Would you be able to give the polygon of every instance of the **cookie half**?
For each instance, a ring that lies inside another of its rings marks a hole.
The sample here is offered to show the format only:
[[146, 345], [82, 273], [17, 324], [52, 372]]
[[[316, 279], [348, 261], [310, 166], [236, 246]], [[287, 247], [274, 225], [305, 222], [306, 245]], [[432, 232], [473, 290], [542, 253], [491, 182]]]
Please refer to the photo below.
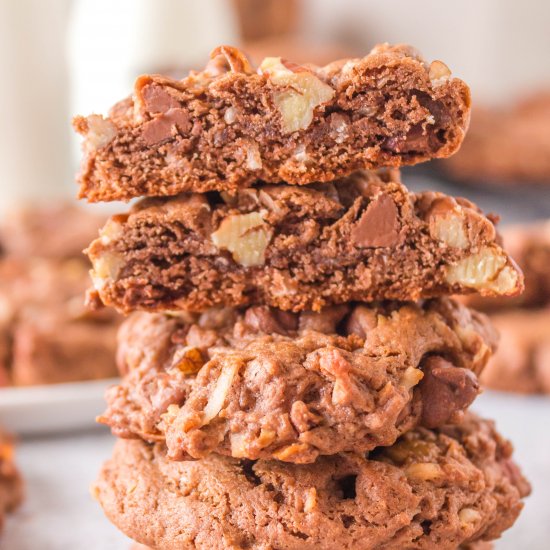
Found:
[[469, 89], [461, 80], [452, 78], [448, 68], [438, 60], [429, 65], [411, 47], [380, 45], [364, 58], [342, 60], [323, 67], [300, 66], [279, 58], [266, 58], [257, 70], [253, 69], [244, 55], [234, 48], [223, 46], [213, 51], [213, 60], [205, 70], [177, 80], [157, 75], [145, 75], [137, 79], [132, 96], [114, 106], [107, 118], [97, 115], [75, 118], [74, 127], [84, 137], [84, 156], [80, 177], [80, 196], [92, 201], [130, 199], [134, 197], [175, 195], [181, 192], [231, 191], [250, 186], [258, 180], [274, 183], [282, 181], [298, 184], [332, 180], [362, 168], [409, 165], [433, 158], [449, 156], [459, 148], [469, 121], [470, 103]]
[[369, 455], [343, 454], [321, 458], [313, 465], [292, 465], [274, 461], [246, 461], [213, 455], [201, 461], [168, 461], [162, 444], [150, 445], [140, 441], [117, 441], [113, 458], [103, 467], [94, 492], [110, 520], [126, 534], [144, 544], [164, 550], [271, 548], [331, 550], [335, 548], [359, 550], [376, 548], [455, 549], [462, 544], [494, 539], [513, 524], [522, 507], [521, 499], [530, 493], [529, 485], [511, 459], [512, 446], [495, 431], [492, 422], [469, 415], [461, 424], [444, 426], [438, 430], [417, 429], [406, 434], [392, 447], [378, 449]]
[[486, 318], [446, 298], [422, 303], [342, 306], [315, 313], [292, 314], [257, 306], [243, 310], [217, 310], [186, 318], [142, 313], [131, 315], [119, 332], [118, 363], [126, 375], [122, 382], [107, 392], [108, 410], [99, 420], [109, 425], [118, 437], [140, 437], [149, 441], [166, 441], [171, 458], [202, 457], [214, 452], [250, 459], [269, 458], [298, 463], [312, 462], [320, 455], [349, 451], [361, 452], [393, 443], [401, 434], [419, 424], [434, 427], [458, 418], [479, 392], [477, 378], [491, 354], [497, 338]]
[[92, 275], [96, 291], [105, 304], [126, 312], [138, 309], [152, 311], [175, 310], [200, 311], [213, 306], [242, 306], [252, 304], [264, 304], [286, 310], [318, 310], [323, 307], [350, 301], [407, 300], [476, 291], [486, 296], [519, 294], [523, 287], [523, 275], [500, 245], [494, 223], [469, 201], [434, 192], [412, 193], [402, 184], [396, 171], [364, 172], [331, 183], [300, 187], [285, 185], [264, 185], [243, 191], [232, 197], [225, 194], [185, 195], [169, 199], [152, 199], [141, 202], [129, 214], [113, 216], [87, 251], [93, 265]]

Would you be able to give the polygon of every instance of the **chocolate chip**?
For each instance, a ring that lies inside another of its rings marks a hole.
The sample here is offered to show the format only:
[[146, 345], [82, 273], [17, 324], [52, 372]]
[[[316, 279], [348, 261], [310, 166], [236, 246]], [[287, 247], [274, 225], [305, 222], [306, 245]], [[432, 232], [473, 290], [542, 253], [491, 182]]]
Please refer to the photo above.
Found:
[[188, 134], [191, 129], [191, 127], [188, 113], [184, 109], [172, 108], [165, 113], [144, 124], [141, 136], [147, 145], [154, 145], [171, 138], [175, 133], [179, 132], [183, 134]]
[[360, 305], [354, 308], [346, 324], [346, 334], [354, 334], [364, 339], [370, 331], [377, 327], [377, 316], [375, 312], [372, 308]]
[[349, 307], [346, 305], [339, 305], [325, 308], [320, 312], [301, 312], [299, 320], [299, 326], [300, 330], [311, 330], [326, 334], [332, 334], [336, 332], [337, 326], [349, 311]]
[[467, 408], [479, 392], [479, 385], [476, 375], [469, 369], [457, 367], [439, 356], [431, 356], [426, 359], [422, 368], [424, 377], [419, 385], [423, 404], [422, 415], [422, 424], [426, 427], [431, 429], [442, 425], [451, 420], [453, 415]]
[[163, 113], [171, 109], [179, 107], [179, 102], [166, 91], [162, 86], [155, 84], [150, 84], [143, 87], [141, 91], [141, 97], [147, 111], [154, 114], [159, 113]]
[[254, 330], [268, 334], [286, 334], [290, 331], [296, 330], [297, 326], [297, 316], [289, 312], [282, 312], [277, 310], [273, 310], [267, 306], [255, 306], [247, 309], [244, 320], [245, 324]]
[[[413, 126], [405, 136], [396, 136], [386, 139], [382, 146], [385, 149], [399, 154], [416, 153], [424, 150], [431, 141], [431, 137], [433, 134], [433, 130], [431, 129], [424, 131], [421, 124]], [[437, 149], [441, 147], [441, 143], [436, 143]]]
[[388, 195], [382, 194], [372, 200], [353, 229], [351, 235], [354, 244], [360, 247], [387, 247], [396, 246], [400, 241], [400, 227], [397, 207], [395, 203]]

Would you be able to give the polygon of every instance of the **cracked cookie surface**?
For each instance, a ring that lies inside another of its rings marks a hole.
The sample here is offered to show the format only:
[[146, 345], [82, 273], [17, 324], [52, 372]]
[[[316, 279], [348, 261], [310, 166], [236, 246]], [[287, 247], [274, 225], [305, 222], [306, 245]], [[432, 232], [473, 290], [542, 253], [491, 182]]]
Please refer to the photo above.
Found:
[[186, 318], [137, 312], [124, 323], [119, 334], [118, 364], [125, 376], [121, 383], [107, 391], [108, 409], [99, 420], [109, 425], [116, 435], [127, 438], [140, 437], [149, 441], [166, 441], [170, 458], [203, 457], [212, 452], [252, 459], [269, 458], [298, 463], [311, 463], [320, 455], [349, 451], [364, 451], [393, 443], [401, 434], [417, 425], [433, 427], [460, 417], [478, 393], [477, 378], [494, 349], [497, 338], [486, 318], [446, 298], [422, 303], [341, 306], [318, 313], [306, 312], [293, 314], [258, 306], [242, 310], [215, 310], [199, 315], [186, 314]]

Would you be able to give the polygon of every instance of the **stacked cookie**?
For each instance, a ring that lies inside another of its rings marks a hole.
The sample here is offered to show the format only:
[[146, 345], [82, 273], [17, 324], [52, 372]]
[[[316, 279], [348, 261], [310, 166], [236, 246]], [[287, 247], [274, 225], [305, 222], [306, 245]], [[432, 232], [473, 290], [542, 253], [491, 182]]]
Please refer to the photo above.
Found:
[[107, 393], [108, 409], [101, 418], [121, 438], [94, 489], [110, 520], [138, 542], [160, 549], [204, 548], [321, 549], [346, 548], [455, 548], [498, 537], [515, 519], [530, 488], [511, 459], [511, 447], [488, 422], [465, 411], [480, 390], [477, 379], [495, 347], [497, 338], [487, 318], [448, 298], [452, 293], [512, 296], [522, 291], [522, 274], [501, 246], [492, 221], [470, 202], [431, 192], [410, 193], [394, 168], [453, 153], [462, 141], [469, 117], [469, 89], [439, 61], [427, 66], [413, 49], [383, 45], [362, 59], [344, 60], [319, 69], [268, 57], [255, 72], [240, 51], [219, 47], [206, 69], [178, 81], [159, 76], [140, 76], [132, 96], [116, 105], [107, 119], [97, 115], [74, 120], [84, 138], [85, 157], [80, 178], [82, 196], [92, 201], [147, 197], [125, 214], [112, 217], [89, 248], [95, 289], [90, 298], [131, 314], [119, 332], [118, 364], [125, 377]]

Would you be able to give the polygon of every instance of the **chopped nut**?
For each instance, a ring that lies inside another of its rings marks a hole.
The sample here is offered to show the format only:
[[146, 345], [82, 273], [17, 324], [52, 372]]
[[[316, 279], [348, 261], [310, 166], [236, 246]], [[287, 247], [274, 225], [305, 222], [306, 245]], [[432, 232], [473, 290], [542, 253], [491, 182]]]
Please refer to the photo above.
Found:
[[476, 510], [472, 508], [465, 507], [459, 511], [458, 515], [460, 521], [463, 526], [466, 526], [477, 522], [481, 518], [481, 514]]
[[408, 466], [405, 470], [406, 476], [412, 479], [423, 481], [434, 480], [442, 475], [442, 469], [438, 464], [434, 463], [415, 463]]
[[422, 379], [424, 375], [420, 369], [412, 367], [408, 367], [405, 371], [401, 380], [401, 385], [403, 385], [406, 389], [410, 389], [419, 383]]
[[178, 369], [184, 374], [195, 374], [200, 370], [205, 363], [205, 361], [200, 350], [195, 347], [185, 347], [180, 349], [176, 352], [173, 367]]
[[432, 237], [441, 241], [451, 247], [462, 249], [468, 248], [469, 244], [464, 227], [464, 221], [460, 215], [451, 214], [446, 216], [435, 216], [430, 219], [430, 233]]
[[302, 443], [293, 443], [282, 448], [273, 453], [274, 458], [283, 461], [290, 461], [299, 463], [300, 461], [297, 457], [303, 453], [309, 454], [309, 445]]
[[264, 206], [271, 212], [277, 213], [281, 213], [282, 209], [273, 198], [269, 192], [266, 192], [263, 188], [259, 192], [258, 196], [260, 203]]
[[100, 237], [102, 245], [108, 245], [112, 241], [117, 239], [121, 236], [123, 232], [123, 225], [114, 219], [112, 218], [107, 221], [104, 227], [100, 231]]
[[348, 137], [349, 132], [347, 120], [345, 116], [337, 113], [331, 114], [330, 122], [331, 130], [331, 134], [336, 143], [340, 144], [344, 142]]
[[451, 75], [450, 69], [442, 62], [438, 60], [434, 60], [431, 64], [429, 68], [429, 77], [431, 82], [433, 86], [439, 86], [443, 84], [450, 79]]
[[261, 265], [265, 264], [265, 251], [269, 243], [272, 233], [272, 231], [264, 221], [262, 212], [253, 212], [248, 214], [230, 215], [223, 220], [217, 230], [211, 235], [212, 241], [218, 248], [223, 248], [229, 250], [232, 254], [235, 261], [241, 265], [247, 267]]
[[270, 445], [274, 441], [276, 437], [276, 433], [274, 430], [267, 428], [261, 428], [260, 434], [256, 441], [260, 447], [264, 448]]
[[224, 121], [228, 124], [232, 124], [236, 119], [236, 110], [234, 107], [230, 107], [225, 111], [224, 116]]
[[97, 290], [101, 290], [107, 282], [116, 280], [124, 262], [122, 258], [112, 252], [104, 251], [104, 252], [92, 260], [93, 268], [91, 272], [91, 277]]
[[459, 284], [469, 288], [473, 288], [483, 292], [485, 289], [488, 293], [503, 294], [512, 294], [517, 291], [519, 287], [518, 274], [512, 267], [508, 265], [506, 256], [495, 247], [485, 246], [477, 253], [471, 255], [448, 267], [446, 277], [447, 282], [451, 284]]
[[205, 407], [203, 412], [202, 425], [206, 425], [218, 415], [222, 408], [230, 389], [234, 379], [241, 366], [241, 361], [235, 360], [230, 360], [223, 365], [220, 375], [217, 380], [213, 390]]
[[315, 487], [310, 487], [307, 492], [307, 494], [304, 505], [304, 512], [309, 513], [317, 508], [317, 492]]
[[252, 71], [249, 61], [243, 52], [234, 47], [222, 45], [216, 48], [211, 52], [210, 57], [213, 60], [218, 57], [222, 57], [233, 72], [238, 72], [250, 74]]
[[308, 155], [306, 151], [306, 148], [304, 144], [301, 144], [296, 147], [293, 158], [299, 162], [304, 162], [308, 160]]
[[435, 238], [454, 248], [465, 249], [471, 246], [472, 242], [481, 240], [486, 242], [494, 240], [496, 236], [495, 228], [492, 222], [473, 208], [462, 205], [452, 198], [448, 197], [435, 199], [425, 218], [429, 224], [430, 235]]
[[335, 90], [312, 73], [306, 70], [295, 72], [289, 66], [282, 63], [281, 58], [266, 58], [262, 63], [259, 70], [262, 74], [266, 74], [271, 82], [278, 87], [285, 88], [281, 91], [274, 91], [273, 98], [275, 104], [281, 113], [283, 132], [290, 133], [307, 128], [312, 122], [315, 108], [331, 100], [335, 94]]
[[250, 142], [246, 148], [246, 165], [249, 170], [258, 170], [262, 168], [262, 161], [259, 149], [256, 143]]
[[91, 153], [108, 145], [113, 140], [117, 133], [115, 125], [109, 120], [104, 118], [100, 115], [91, 115], [86, 118], [87, 130], [83, 147], [86, 153]]
[[246, 438], [245, 434], [241, 433], [234, 433], [230, 435], [231, 455], [236, 458], [247, 458], [248, 454], [248, 447], [246, 443]]
[[384, 454], [390, 458], [394, 462], [399, 465], [403, 464], [409, 459], [420, 460], [425, 458], [429, 455], [432, 448], [431, 444], [421, 440], [400, 439], [393, 445], [384, 449]]

